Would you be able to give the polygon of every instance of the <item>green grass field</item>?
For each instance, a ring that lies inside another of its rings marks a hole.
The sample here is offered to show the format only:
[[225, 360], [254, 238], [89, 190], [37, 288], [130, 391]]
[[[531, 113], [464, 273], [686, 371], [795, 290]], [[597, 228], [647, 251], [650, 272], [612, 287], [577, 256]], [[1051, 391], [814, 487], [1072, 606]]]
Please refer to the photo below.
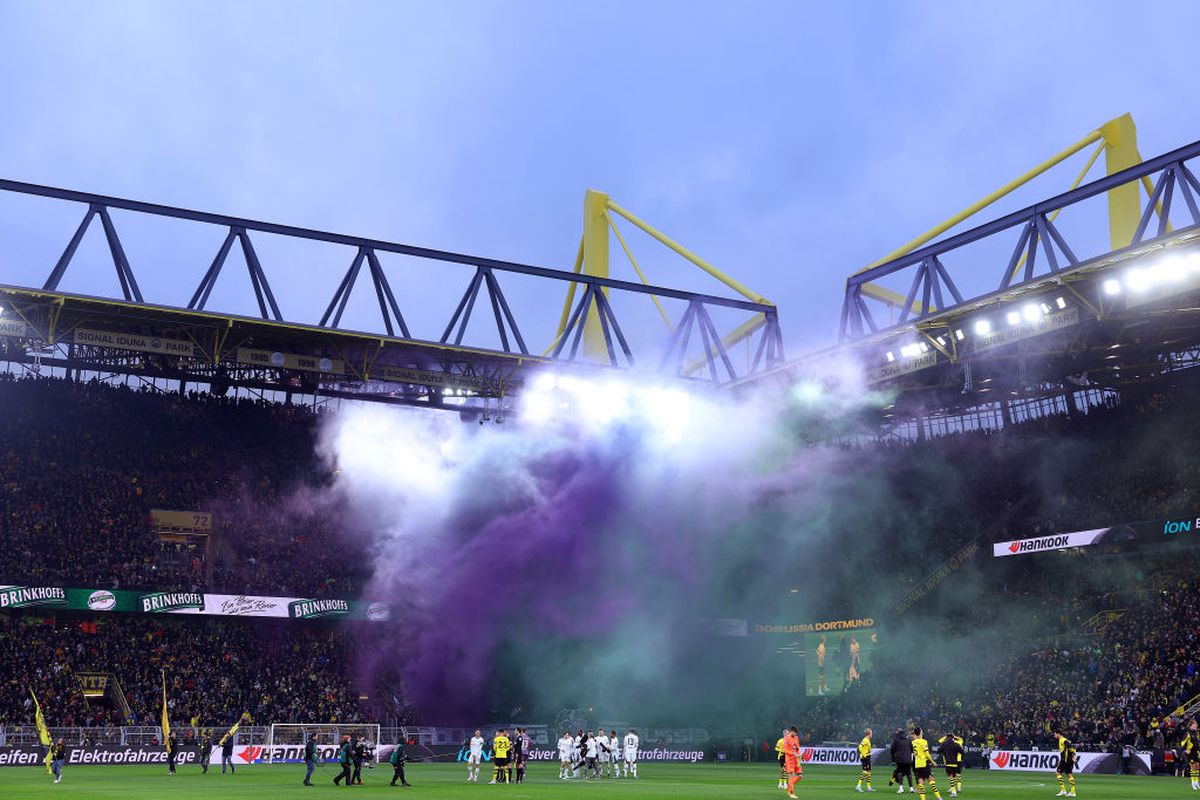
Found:
[[[364, 773], [363, 787], [344, 788], [332, 786], [333, 767], [323, 767], [314, 776], [315, 787], [302, 787], [303, 767], [267, 766], [240, 768], [235, 776], [220, 776], [219, 768], [204, 775], [191, 765], [172, 778], [162, 768], [145, 766], [102, 766], [66, 768], [62, 784], [54, 785], [40, 768], [0, 768], [0, 798], [144, 798], [149, 799], [196, 798], [269, 800], [284, 797], [321, 798], [394, 795], [435, 798], [484, 798], [499, 795], [510, 798], [656, 798], [772, 799], [786, 796], [776, 787], [777, 771], [766, 765], [643, 765], [640, 781], [564, 782], [557, 779], [557, 767], [544, 764], [534, 765], [524, 785], [495, 786], [465, 783], [465, 766], [417, 763], [406, 771], [413, 788], [388, 787], [391, 771], [379, 768]], [[1176, 798], [1193, 796], [1186, 779], [1107, 776], [1081, 776], [1078, 796], [1095, 800], [1127, 800], [1131, 798]], [[966, 772], [963, 798], [1013, 800], [1053, 797], [1058, 790], [1053, 775], [970, 771]], [[849, 798], [857, 796], [853, 789], [858, 772], [846, 767], [810, 767], [796, 793], [803, 798]], [[896, 796], [886, 790], [886, 773], [876, 797]]]

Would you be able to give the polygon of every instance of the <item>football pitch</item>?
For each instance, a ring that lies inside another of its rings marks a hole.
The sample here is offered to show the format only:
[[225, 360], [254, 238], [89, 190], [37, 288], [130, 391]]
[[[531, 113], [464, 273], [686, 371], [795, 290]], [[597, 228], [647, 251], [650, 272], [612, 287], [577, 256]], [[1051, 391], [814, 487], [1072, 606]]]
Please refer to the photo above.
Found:
[[[140, 766], [67, 767], [62, 784], [54, 785], [41, 768], [0, 768], [0, 798], [141, 798], [150, 799], [195, 798], [269, 800], [282, 797], [327, 798], [353, 796], [404, 796], [438, 798], [484, 798], [498, 795], [509, 798], [706, 798], [736, 800], [784, 798], [786, 794], [776, 788], [777, 770], [767, 765], [643, 765], [640, 780], [559, 781], [556, 766], [533, 764], [525, 785], [466, 784], [464, 765], [412, 763], [406, 774], [414, 788], [389, 787], [391, 768], [364, 771], [364, 786], [348, 788], [332, 786], [336, 768], [326, 765], [314, 774], [314, 787], [302, 787], [303, 766], [258, 766], [239, 768], [236, 775], [221, 776], [218, 768], [204, 775], [193, 765], [170, 777], [162, 767]], [[961, 798], [1015, 800], [1053, 797], [1058, 790], [1053, 774], [967, 771]], [[1173, 798], [1193, 796], [1186, 778], [1087, 776], [1078, 778], [1079, 797], [1112, 800], [1135, 798]], [[858, 771], [841, 767], [810, 767], [796, 790], [800, 798], [849, 798], [859, 796], [853, 790]], [[897, 796], [886, 789], [886, 772], [874, 796]]]

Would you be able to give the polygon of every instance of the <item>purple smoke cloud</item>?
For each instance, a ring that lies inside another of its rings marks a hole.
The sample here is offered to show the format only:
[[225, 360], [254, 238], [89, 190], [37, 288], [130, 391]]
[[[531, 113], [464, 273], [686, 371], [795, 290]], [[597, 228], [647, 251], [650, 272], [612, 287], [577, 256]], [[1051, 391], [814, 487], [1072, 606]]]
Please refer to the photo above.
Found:
[[[566, 430], [525, 426], [477, 427], [443, 414], [357, 407], [334, 418], [323, 434], [322, 450], [339, 468], [338, 488], [374, 534], [375, 573], [367, 594], [394, 605], [393, 622], [362, 656], [362, 670], [368, 676], [399, 668], [411, 701], [434, 722], [479, 720], [486, 707], [499, 651], [510, 643], [543, 654], [557, 642], [592, 642], [603, 683], [633, 676], [652, 681], [665, 678], [675, 652], [689, 649], [688, 635], [697, 617], [718, 611], [706, 605], [711, 594], [739, 590], [728, 569], [742, 558], [738, 539], [749, 526], [776, 543], [768, 555], [790, 555], [797, 544], [779, 545], [778, 519], [807, 521], [784, 524], [793, 539], [813, 541], [826, 531], [812, 511], [822, 508], [813, 478], [828, 470], [837, 453], [808, 449], [800, 459], [784, 430], [778, 405], [692, 400], [686, 414], [669, 419], [665, 430], [636, 410], [594, 426], [576, 425]], [[760, 569], [763, 584], [786, 575], [787, 566], [766, 561]], [[763, 523], [764, 507], [775, 517]]]

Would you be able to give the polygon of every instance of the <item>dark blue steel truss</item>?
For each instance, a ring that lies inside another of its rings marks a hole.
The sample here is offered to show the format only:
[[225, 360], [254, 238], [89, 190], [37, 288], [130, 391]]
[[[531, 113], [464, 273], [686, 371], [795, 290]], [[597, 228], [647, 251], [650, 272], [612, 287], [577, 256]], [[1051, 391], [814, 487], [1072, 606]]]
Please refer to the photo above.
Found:
[[188, 310], [204, 310], [235, 241], [242, 250], [259, 312], [263, 320], [285, 321], [250, 236], [254, 232], [355, 247], [355, 255], [316, 326], [338, 331], [348, 300], [364, 264], [372, 281], [387, 335], [421, 343], [413, 338], [377, 254], [384, 252], [473, 267], [475, 272], [438, 342], [466, 347], [463, 341], [481, 289], [486, 290], [503, 353], [527, 357], [531, 354], [499, 282], [498, 273], [517, 273], [584, 287], [583, 294], [570, 315], [569, 324], [552, 348], [552, 359], [576, 359], [585, 322], [593, 311], [600, 321], [610, 366], [634, 367], [635, 354], [615, 315], [607, 293], [614, 291], [682, 300], [688, 303], [687, 313], [672, 332], [663, 361], [664, 368], [678, 356], [675, 372], [681, 375], [683, 358], [692, 327], [700, 329], [709, 376], [717, 383], [721, 374], [736, 379], [731, 361], [707, 311], [709, 307], [723, 307], [762, 315], [759, 348], [750, 372], [777, 366], [784, 358], [777, 308], [771, 305], [613, 279], [373, 239], [240, 218], [2, 179], [0, 191], [86, 204], [87, 213], [41, 288], [55, 293], [93, 218], [100, 216], [125, 302], [146, 304], [110, 216], [110, 208], [227, 228], [226, 236], [187, 304]]
[[[987, 295], [964, 298], [942, 260], [947, 254], [984, 239], [1018, 229], [1017, 241], [998, 284], [1002, 292], [1038, 278], [1039, 251], [1045, 255], [1045, 269], [1040, 275], [1053, 274], [1076, 266], [1081, 262], [1051, 219], [1055, 212], [1125, 184], [1151, 176], [1157, 177], [1129, 247], [1109, 251], [1115, 255], [1167, 234], [1173, 197], [1178, 188], [1192, 220], [1189, 226], [1177, 228], [1174, 233], [1200, 227], [1199, 182], [1186, 162], [1200, 155], [1199, 141], [930, 245], [864, 271], [847, 279], [840, 322], [839, 340], [858, 339], [881, 331], [861, 290], [868, 283], [910, 269], [915, 269], [904, 305], [891, 328], [910, 324], [915, 307], [917, 320], [962, 306]], [[1152, 233], [1150, 228], [1156, 213], [1159, 219]], [[953, 302], [946, 304], [946, 293]]]

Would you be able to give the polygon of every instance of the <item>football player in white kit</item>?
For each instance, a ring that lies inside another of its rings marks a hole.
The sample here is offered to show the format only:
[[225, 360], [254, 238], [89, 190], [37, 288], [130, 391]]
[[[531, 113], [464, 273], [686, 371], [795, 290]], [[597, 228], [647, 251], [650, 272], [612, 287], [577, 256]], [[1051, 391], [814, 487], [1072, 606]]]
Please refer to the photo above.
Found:
[[469, 740], [468, 767], [468, 782], [478, 782], [478, 779], [485, 741], [481, 734], [481, 730], [476, 730], [473, 737]]
[[624, 737], [624, 763], [625, 777], [630, 777], [637, 778], [637, 761], [639, 741], [636, 731], [631, 729], [629, 733]]
[[607, 776], [611, 760], [609, 740], [607, 735], [602, 728], [596, 736], [597, 752], [597, 756], [599, 764], [597, 774], [602, 777]]
[[561, 738], [558, 741], [558, 750], [560, 758], [560, 779], [567, 779], [573, 770], [574, 761], [573, 756], [575, 748], [575, 742], [569, 731], [564, 731]]
[[615, 778], [621, 778], [621, 742], [617, 730], [610, 730], [609, 735], [612, 769]]
[[598, 755], [598, 742], [596, 737], [589, 731], [584, 743], [584, 752], [586, 760], [585, 769], [585, 779], [595, 778], [599, 778]]

